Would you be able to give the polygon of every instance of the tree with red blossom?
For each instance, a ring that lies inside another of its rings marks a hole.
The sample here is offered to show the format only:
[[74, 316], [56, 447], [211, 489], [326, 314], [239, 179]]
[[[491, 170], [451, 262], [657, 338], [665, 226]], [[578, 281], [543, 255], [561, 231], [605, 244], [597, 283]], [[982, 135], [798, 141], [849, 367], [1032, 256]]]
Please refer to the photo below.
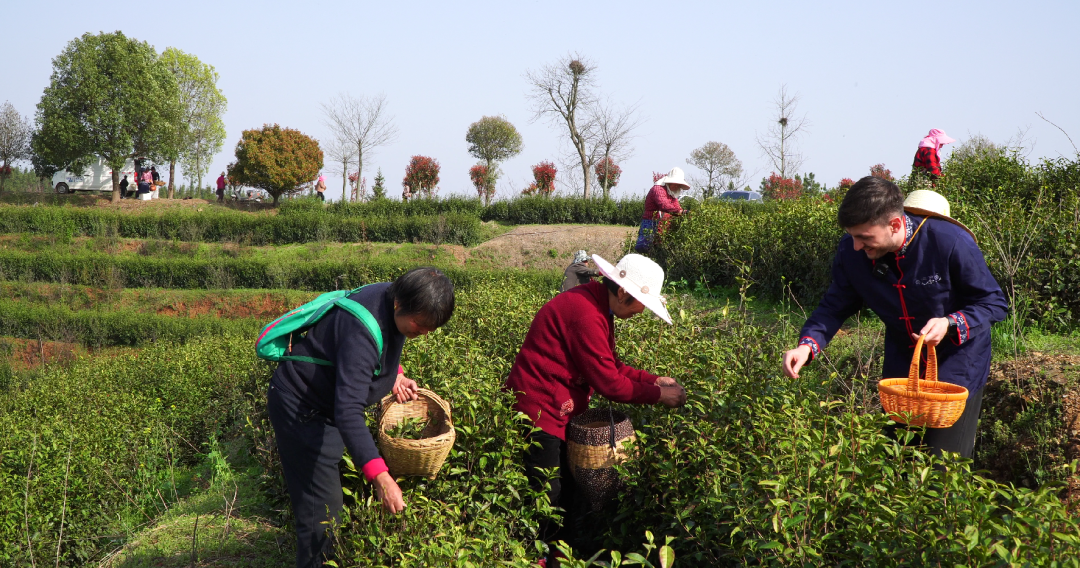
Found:
[[842, 178], [838, 183], [837, 187], [827, 191], [822, 196], [824, 201], [828, 203], [838, 203], [842, 201], [847, 192], [854, 183], [854, 181], [850, 178]]
[[491, 197], [495, 195], [495, 177], [491, 174], [491, 170], [484, 164], [477, 164], [470, 168], [469, 173], [471, 181], [478, 193], [478, 196], [485, 200], [485, 205], [489, 205]]
[[781, 177], [773, 171], [768, 178], [762, 180], [760, 188], [762, 195], [766, 198], [772, 200], [790, 200], [799, 199], [803, 194], [803, 186], [801, 180]]
[[885, 168], [885, 166], [883, 163], [879, 163], [870, 167], [870, 174], [871, 176], [883, 179], [890, 181], [895, 181], [895, 178], [891, 175], [891, 171]]
[[434, 158], [414, 154], [411, 158], [406, 170], [402, 185], [410, 188], [411, 197], [421, 196], [431, 198], [436, 194], [439, 180], [440, 165]]
[[607, 191], [617, 186], [621, 175], [621, 169], [612, 158], [608, 157], [599, 161], [596, 165], [594, 171], [601, 187], [605, 189], [605, 195], [607, 195]]
[[550, 196], [553, 192], [555, 188], [555, 180], [557, 173], [557, 169], [552, 162], [543, 161], [531, 167], [534, 177], [534, 183], [525, 189], [522, 193], [526, 195], [541, 194], [539, 195]]

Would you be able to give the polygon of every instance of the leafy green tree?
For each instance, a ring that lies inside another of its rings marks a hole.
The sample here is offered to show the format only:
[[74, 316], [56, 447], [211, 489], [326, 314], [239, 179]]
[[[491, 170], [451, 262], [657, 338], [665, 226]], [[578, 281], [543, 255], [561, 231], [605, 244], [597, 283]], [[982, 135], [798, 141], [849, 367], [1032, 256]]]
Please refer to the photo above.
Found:
[[274, 124], [265, 126], [261, 129], [245, 130], [236, 148], [236, 162], [229, 167], [230, 177], [235, 177], [239, 184], [263, 189], [273, 197], [273, 203], [277, 204], [281, 196], [299, 191], [302, 185], [318, 176], [323, 166], [323, 153], [317, 141], [301, 132]]
[[162, 53], [160, 61], [176, 79], [179, 101], [180, 116], [171, 132], [171, 137], [166, 153], [169, 164], [168, 198], [174, 198], [174, 179], [176, 162], [180, 161], [189, 180], [194, 181], [196, 187], [202, 187], [202, 177], [207, 172], [211, 159], [222, 149], [226, 134], [222, 117], [228, 102], [217, 86], [219, 76], [212, 65], [202, 63], [197, 57], [170, 46]]
[[32, 131], [29, 121], [18, 112], [10, 102], [6, 101], [0, 108], [0, 194], [2, 194], [6, 180], [11, 174], [11, 163], [28, 158], [30, 149], [29, 141]]
[[486, 168], [485, 173], [491, 184], [490, 193], [484, 193], [488, 200], [494, 192], [494, 184], [498, 177], [498, 163], [518, 155], [523, 149], [522, 137], [515, 127], [503, 116], [484, 116], [478, 121], [470, 125], [466, 135], [466, 141], [469, 145], [468, 150], [471, 155], [484, 162]]
[[157, 52], [147, 43], [132, 39], [119, 32], [92, 35], [88, 33], [71, 41], [53, 61], [53, 73], [37, 107], [37, 129], [32, 145], [46, 163], [71, 170], [81, 170], [97, 155], [112, 169], [113, 187], [112, 202], [120, 200], [119, 175], [127, 159], [154, 159], [164, 155], [172, 131], [180, 113], [176, 80], [158, 60]]

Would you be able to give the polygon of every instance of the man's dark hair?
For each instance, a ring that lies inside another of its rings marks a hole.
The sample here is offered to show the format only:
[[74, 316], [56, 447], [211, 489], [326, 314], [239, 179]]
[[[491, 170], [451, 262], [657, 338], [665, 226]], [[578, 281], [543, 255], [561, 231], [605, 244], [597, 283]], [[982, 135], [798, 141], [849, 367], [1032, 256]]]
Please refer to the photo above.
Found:
[[396, 279], [388, 291], [394, 299], [401, 315], [416, 315], [421, 317], [426, 325], [436, 328], [443, 326], [452, 317], [455, 306], [454, 288], [452, 282], [442, 271], [433, 267], [421, 267], [410, 270]]
[[885, 179], [872, 176], [867, 176], [854, 183], [846, 194], [837, 212], [837, 220], [840, 227], [846, 229], [867, 223], [884, 224], [893, 216], [903, 216], [903, 194], [897, 185]]

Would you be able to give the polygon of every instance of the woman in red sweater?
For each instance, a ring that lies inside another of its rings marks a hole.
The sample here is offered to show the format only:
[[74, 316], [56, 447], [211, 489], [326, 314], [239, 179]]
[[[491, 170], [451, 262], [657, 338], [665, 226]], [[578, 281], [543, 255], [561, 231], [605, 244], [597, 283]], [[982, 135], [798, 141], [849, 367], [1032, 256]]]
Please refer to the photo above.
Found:
[[[661, 377], [623, 364], [615, 354], [614, 318], [626, 319], [648, 309], [670, 324], [671, 320], [660, 292], [664, 277], [663, 268], [642, 255], [628, 254], [615, 267], [597, 255], [592, 256], [604, 281], [586, 283], [559, 294], [545, 304], [535, 316], [506, 382], [506, 388], [514, 391], [517, 398], [514, 408], [526, 414], [540, 430], [529, 435], [533, 444], [524, 458], [527, 474], [535, 487], [540, 488], [546, 479], [550, 484], [549, 496], [551, 504], [561, 506], [567, 513], [562, 526], [570, 526], [576, 507], [576, 487], [571, 476], [561, 476], [559, 472], [567, 465], [565, 433], [570, 418], [587, 410], [592, 394], [596, 392], [615, 402], [639, 404], [661, 404], [677, 408], [686, 402], [685, 390], [672, 377]], [[546, 527], [541, 527], [544, 540], [560, 540]], [[555, 476], [549, 479], [541, 470], [555, 468]]]

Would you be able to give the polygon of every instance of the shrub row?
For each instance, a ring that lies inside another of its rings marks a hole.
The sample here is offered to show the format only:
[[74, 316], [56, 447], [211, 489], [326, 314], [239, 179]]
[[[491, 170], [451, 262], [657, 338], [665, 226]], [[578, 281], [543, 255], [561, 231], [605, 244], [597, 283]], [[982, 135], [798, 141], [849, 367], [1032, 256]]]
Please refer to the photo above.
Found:
[[230, 333], [251, 335], [267, 322], [247, 319], [234, 320], [212, 317], [179, 318], [128, 310], [74, 310], [62, 305], [46, 305], [29, 302], [0, 299], [0, 335], [24, 338], [80, 343], [91, 347], [114, 346], [141, 346], [159, 341], [186, 342], [199, 336], [219, 336]]
[[444, 199], [417, 199], [406, 202], [391, 200], [382, 200], [359, 203], [337, 202], [323, 206], [320, 201], [307, 199], [286, 201], [280, 207], [281, 214], [290, 215], [317, 212], [324, 212], [332, 215], [353, 216], [433, 215], [457, 213], [477, 216], [486, 221], [494, 221], [511, 224], [560, 224], [564, 223], [632, 225], [639, 225], [644, 209], [644, 200], [640, 198], [612, 200], [565, 197], [524, 196], [504, 201], [497, 201], [485, 207], [478, 199], [455, 197]]
[[[275, 259], [253, 258], [219, 259], [159, 258], [95, 254], [29, 253], [3, 250], [0, 254], [0, 279], [77, 284], [103, 288], [148, 287], [199, 289], [258, 288], [322, 291], [354, 287], [367, 283], [393, 280], [411, 268], [394, 261], [375, 258], [344, 261], [287, 262]], [[460, 267], [440, 267], [460, 289], [469, 289], [482, 284], [510, 279], [527, 283], [534, 288], [547, 291], [558, 289], [562, 276], [554, 272], [520, 271], [509, 277], [504, 271], [471, 269]]]
[[570, 197], [552, 197], [532, 196], [516, 198], [512, 200], [494, 202], [483, 210], [482, 217], [483, 221], [495, 221], [513, 224], [549, 224], [572, 223], [627, 225], [636, 225], [640, 224], [644, 209], [644, 199], [601, 200]]
[[365, 217], [380, 216], [426, 216], [456, 213], [479, 216], [485, 208], [479, 199], [460, 197], [449, 197], [441, 199], [415, 199], [408, 201], [384, 199], [361, 202], [351, 202], [339, 201], [328, 203], [313, 198], [293, 199], [282, 201], [278, 208], [279, 214], [283, 215], [316, 212], [347, 216]]
[[126, 541], [136, 529], [151, 523], [191, 489], [184, 470], [209, 450], [211, 437], [231, 427], [251, 403], [245, 393], [265, 391], [269, 367], [253, 359], [249, 337], [210, 339], [182, 346], [161, 343], [134, 354], [81, 359], [69, 366], [50, 368], [22, 385], [0, 393], [0, 525], [0, 565], [9, 566], [49, 565], [80, 566], [95, 564]]
[[62, 207], [13, 207], [0, 207], [0, 232], [49, 234], [63, 237], [82, 236], [115, 236], [144, 239], [148, 238], [214, 242], [225, 240], [247, 242], [254, 245], [299, 243], [321, 241], [356, 242], [416, 242], [457, 244], [471, 246], [481, 242], [480, 220], [474, 215], [465, 214], [340, 216], [308, 211], [297, 211], [287, 215], [271, 215], [229, 211], [205, 211], [183, 210], [164, 212], [127, 213], [109, 210]]

